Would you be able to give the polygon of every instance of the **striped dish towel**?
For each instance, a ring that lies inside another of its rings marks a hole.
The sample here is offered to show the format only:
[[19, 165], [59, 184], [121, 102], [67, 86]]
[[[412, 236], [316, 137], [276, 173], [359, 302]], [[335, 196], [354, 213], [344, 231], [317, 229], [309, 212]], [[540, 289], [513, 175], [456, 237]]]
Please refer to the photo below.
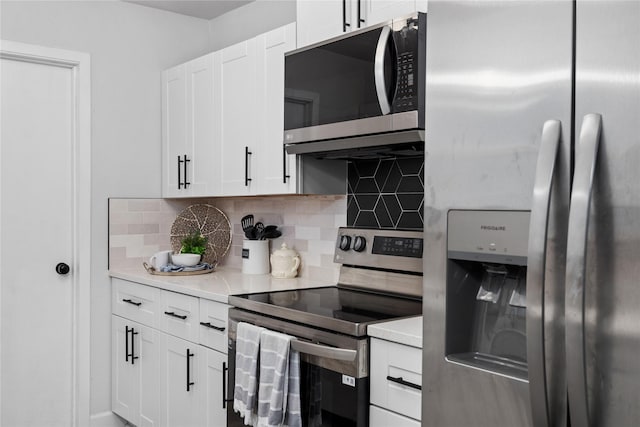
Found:
[[[286, 420], [288, 427], [301, 427], [301, 422], [299, 388], [300, 379], [299, 374], [299, 353], [290, 351], [291, 336], [268, 330], [264, 330], [261, 334], [258, 403], [258, 427], [282, 427]], [[295, 372], [290, 372], [291, 368]]]
[[260, 341], [261, 333], [264, 329], [244, 322], [239, 322], [237, 328], [235, 368], [235, 374], [234, 397], [233, 408], [244, 420], [245, 425], [256, 425], [257, 421], [256, 405], [257, 401], [258, 369]]
[[298, 351], [290, 349], [289, 358], [288, 390], [286, 412], [284, 424], [284, 427], [302, 427], [300, 387], [301, 380], [300, 375], [300, 356]]

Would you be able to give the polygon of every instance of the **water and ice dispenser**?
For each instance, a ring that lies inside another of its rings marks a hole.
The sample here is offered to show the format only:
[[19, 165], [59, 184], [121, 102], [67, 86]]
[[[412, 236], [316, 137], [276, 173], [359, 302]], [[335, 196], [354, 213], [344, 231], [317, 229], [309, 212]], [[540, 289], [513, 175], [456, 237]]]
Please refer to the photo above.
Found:
[[528, 238], [530, 211], [495, 211], [451, 210], [448, 214], [448, 242], [446, 300], [446, 357], [448, 361], [494, 373], [523, 380], [527, 380], [526, 307], [526, 283]]

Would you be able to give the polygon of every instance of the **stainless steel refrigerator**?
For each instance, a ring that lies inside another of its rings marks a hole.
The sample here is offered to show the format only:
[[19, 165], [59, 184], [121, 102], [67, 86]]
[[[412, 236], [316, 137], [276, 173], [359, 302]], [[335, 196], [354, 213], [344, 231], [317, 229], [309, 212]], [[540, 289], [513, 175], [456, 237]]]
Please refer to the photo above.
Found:
[[589, 426], [620, 427], [640, 425], [640, 125], [640, 1], [481, 1], [430, 0], [427, 18], [424, 292], [422, 420], [423, 426]]

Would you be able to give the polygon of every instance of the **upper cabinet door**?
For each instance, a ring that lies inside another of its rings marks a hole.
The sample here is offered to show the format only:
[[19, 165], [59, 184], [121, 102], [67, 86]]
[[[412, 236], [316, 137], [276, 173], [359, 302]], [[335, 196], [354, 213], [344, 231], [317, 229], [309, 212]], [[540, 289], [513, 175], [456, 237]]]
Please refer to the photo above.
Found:
[[331, 38], [350, 30], [351, 26], [351, 2], [354, 0], [298, 0], [296, 4], [297, 36], [298, 47], [305, 46]]
[[284, 128], [284, 56], [286, 52], [296, 48], [296, 24], [292, 23], [257, 37], [258, 79], [257, 85], [261, 100], [261, 109], [255, 118], [260, 130], [257, 141], [259, 145], [254, 156], [256, 176], [256, 191], [260, 194], [279, 194], [296, 192], [296, 156], [285, 154], [283, 140]]
[[220, 145], [215, 136], [216, 125], [214, 109], [217, 94], [214, 90], [214, 63], [219, 53], [212, 53], [187, 63], [187, 136], [192, 159], [187, 165], [187, 176], [190, 181], [187, 190], [190, 196], [208, 196], [219, 193], [220, 189], [219, 171], [220, 155]]
[[219, 168], [216, 163], [220, 161], [220, 147], [214, 131], [217, 127], [215, 111], [216, 92], [214, 90], [214, 66], [218, 53], [212, 53], [165, 71], [163, 77], [162, 117], [163, 121], [162, 145], [163, 149], [163, 178], [162, 193], [164, 197], [209, 196], [218, 193], [220, 186], [218, 176]]
[[221, 143], [221, 151], [220, 155], [223, 160], [220, 165], [222, 190], [222, 195], [250, 195], [254, 190], [252, 169], [254, 165], [253, 153], [257, 148], [258, 127], [255, 123], [259, 123], [263, 120], [258, 116], [261, 95], [256, 89], [257, 77], [256, 39], [254, 38], [226, 48], [221, 51], [219, 74], [220, 89], [219, 93], [220, 101], [220, 115], [219, 139]]
[[366, 18], [366, 25], [372, 25], [381, 22], [390, 20], [413, 13], [417, 11], [423, 12], [427, 12], [427, 0], [362, 0], [364, 10], [363, 14]]
[[182, 64], [163, 72], [162, 77], [162, 121], [163, 125], [162, 134], [162, 169], [163, 173], [162, 192], [163, 197], [176, 197], [182, 195], [184, 179], [182, 166], [183, 156], [187, 154], [188, 149], [187, 138], [187, 110], [186, 65]]

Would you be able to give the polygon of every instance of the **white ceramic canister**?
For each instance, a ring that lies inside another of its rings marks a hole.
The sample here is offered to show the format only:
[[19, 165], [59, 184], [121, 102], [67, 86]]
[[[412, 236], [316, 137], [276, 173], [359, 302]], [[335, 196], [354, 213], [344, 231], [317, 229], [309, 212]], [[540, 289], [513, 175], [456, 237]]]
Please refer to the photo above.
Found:
[[280, 278], [293, 278], [297, 276], [298, 270], [300, 263], [300, 256], [296, 251], [287, 247], [286, 243], [282, 243], [281, 248], [273, 252], [270, 257], [271, 265], [271, 273], [273, 277]]
[[270, 270], [269, 259], [269, 240], [243, 240], [242, 257], [242, 272], [245, 274], [268, 274]]

